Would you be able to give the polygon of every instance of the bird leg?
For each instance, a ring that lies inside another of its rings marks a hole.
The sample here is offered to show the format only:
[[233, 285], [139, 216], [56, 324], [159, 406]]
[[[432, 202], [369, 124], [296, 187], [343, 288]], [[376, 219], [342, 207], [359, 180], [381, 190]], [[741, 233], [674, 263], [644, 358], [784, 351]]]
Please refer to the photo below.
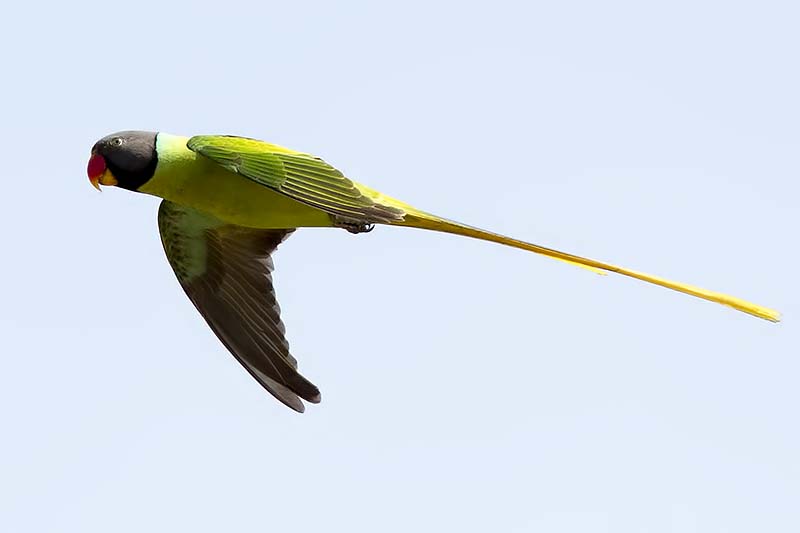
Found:
[[332, 218], [334, 227], [342, 228], [353, 234], [364, 233], [370, 232], [374, 229], [375, 225], [370, 223], [365, 223], [365, 222], [334, 215]]

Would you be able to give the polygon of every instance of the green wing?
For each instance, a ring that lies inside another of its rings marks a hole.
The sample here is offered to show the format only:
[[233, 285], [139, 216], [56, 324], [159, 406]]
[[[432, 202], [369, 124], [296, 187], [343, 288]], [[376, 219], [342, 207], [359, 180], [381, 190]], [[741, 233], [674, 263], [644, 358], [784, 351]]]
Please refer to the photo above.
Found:
[[270, 255], [293, 230], [261, 230], [226, 224], [201, 212], [163, 200], [158, 213], [158, 226], [166, 255], [183, 289], [219, 339], [256, 380], [279, 400], [296, 411], [302, 412], [304, 408], [301, 398], [314, 404], [320, 401], [319, 389], [298, 373], [296, 360], [290, 353], [272, 282], [273, 263]]
[[402, 208], [381, 204], [371, 198], [367, 189], [360, 187], [336, 169], [317, 157], [253, 139], [230, 136], [195, 136], [188, 141], [187, 148], [214, 161], [227, 169], [303, 203], [348, 220], [369, 223], [390, 223], [402, 220], [406, 213]]

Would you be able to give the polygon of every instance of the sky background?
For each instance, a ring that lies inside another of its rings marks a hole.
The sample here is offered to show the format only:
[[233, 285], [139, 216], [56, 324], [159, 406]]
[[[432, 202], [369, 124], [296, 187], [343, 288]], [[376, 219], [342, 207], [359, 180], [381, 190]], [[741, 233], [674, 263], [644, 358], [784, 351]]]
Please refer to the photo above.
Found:
[[[2, 145], [4, 158], [2, 301], [0, 305], [0, 530], [10, 532], [272, 531], [647, 532], [795, 532], [800, 530], [798, 255], [800, 119], [797, 24], [800, 11], [795, 2], [397, 2], [233, 2], [146, 2], [12, 3], [0, 19]], [[119, 190], [93, 191], [84, 173], [89, 151], [96, 139], [120, 129], [160, 130], [177, 134], [224, 133], [256, 137], [320, 155], [353, 178], [429, 211], [506, 234], [751, 299], [785, 312], [778, 325], [680, 294], [617, 276], [602, 277], [533, 254], [454, 236], [384, 226], [365, 236], [327, 229], [298, 231], [276, 254], [276, 286], [292, 348], [303, 373], [323, 390], [323, 402], [299, 416], [272, 399], [227, 353], [183, 294], [162, 253], [156, 226], [157, 199]]]

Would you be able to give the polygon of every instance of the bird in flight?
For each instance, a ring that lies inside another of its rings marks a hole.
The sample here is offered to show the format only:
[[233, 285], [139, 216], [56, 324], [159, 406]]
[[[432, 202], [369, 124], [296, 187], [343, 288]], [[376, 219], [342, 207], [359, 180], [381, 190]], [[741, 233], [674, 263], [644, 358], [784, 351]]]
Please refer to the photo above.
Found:
[[735, 308], [746, 313], [777, 323], [779, 312], [734, 297], [514, 239], [430, 214], [355, 182], [318, 157], [254, 139], [240, 137], [200, 135], [189, 138], [160, 132], [124, 131], [104, 137], [93, 146], [87, 170], [90, 183], [100, 191], [100, 185], [114, 186], [163, 198], [158, 213], [158, 226], [166, 256], [185, 292], [222, 343], [245, 368], [274, 397], [297, 412], [304, 412], [303, 400], [317, 404], [321, 399], [320, 390], [297, 371], [297, 361], [290, 353], [272, 281], [272, 252], [298, 227], [340, 227], [352, 233], [370, 232], [376, 224], [412, 227], [472, 237], [534, 252], [600, 273], [613, 272]]

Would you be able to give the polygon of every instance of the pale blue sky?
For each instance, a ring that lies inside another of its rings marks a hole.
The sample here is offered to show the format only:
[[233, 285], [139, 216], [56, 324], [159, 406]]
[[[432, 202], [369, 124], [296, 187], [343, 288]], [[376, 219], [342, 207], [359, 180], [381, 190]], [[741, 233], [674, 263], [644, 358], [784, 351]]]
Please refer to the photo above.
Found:
[[[3, 291], [0, 372], [0, 530], [11, 532], [271, 531], [650, 532], [797, 532], [800, 528], [798, 263], [800, 94], [796, 3], [788, 2], [404, 2], [160, 3], [139, 1], [63, 4], [12, 3], [0, 21], [2, 144], [5, 164]], [[533, 254], [451, 236], [386, 227], [360, 237], [331, 229], [298, 231], [276, 254], [276, 284], [293, 350], [304, 374], [322, 388], [324, 402], [299, 416], [273, 400], [225, 351], [184, 296], [164, 258], [155, 225], [156, 199], [121, 191], [94, 192], [84, 175], [88, 151], [97, 138], [121, 128], [248, 135], [319, 154], [359, 181], [436, 213], [517, 237], [730, 293], [783, 310], [785, 321], [777, 326], [710, 303], [620, 277], [603, 278]]]

